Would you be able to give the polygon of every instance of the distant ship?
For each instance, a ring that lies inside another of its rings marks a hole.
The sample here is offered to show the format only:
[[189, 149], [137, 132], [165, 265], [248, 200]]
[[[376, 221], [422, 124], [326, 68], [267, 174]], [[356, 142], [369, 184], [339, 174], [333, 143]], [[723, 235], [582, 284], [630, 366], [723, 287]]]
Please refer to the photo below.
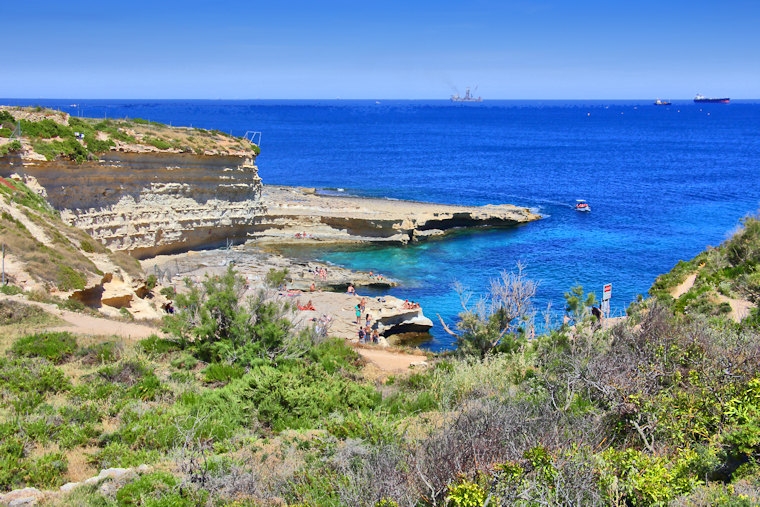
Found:
[[711, 98], [705, 97], [701, 94], [697, 94], [694, 99], [694, 103], [722, 103], [726, 104], [730, 102], [730, 98]]
[[671, 102], [669, 101], [658, 99], [657, 98], [653, 105], [662, 106], [666, 106], [671, 105]]
[[458, 93], [451, 96], [451, 102], [482, 102], [482, 98], [480, 96], [476, 97], [472, 96], [470, 92], [470, 88], [467, 86], [465, 96], [459, 96]]

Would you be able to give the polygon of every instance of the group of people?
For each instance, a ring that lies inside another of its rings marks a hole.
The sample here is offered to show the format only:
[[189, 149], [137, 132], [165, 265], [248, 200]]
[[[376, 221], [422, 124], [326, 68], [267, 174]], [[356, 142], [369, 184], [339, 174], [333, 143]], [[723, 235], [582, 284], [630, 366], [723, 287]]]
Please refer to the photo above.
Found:
[[[360, 301], [355, 305], [356, 321], [357, 324], [360, 324], [362, 314], [364, 314], [366, 307], [366, 298], [362, 297]], [[371, 320], [371, 316], [368, 312], [366, 315], [367, 326]]]
[[420, 304], [415, 302], [410, 302], [409, 300], [405, 300], [402, 306], [405, 309], [418, 309], [420, 308]]
[[377, 328], [371, 329], [370, 326], [366, 326], [362, 327], [360, 326], [358, 331], [359, 341], [361, 343], [372, 343], [376, 344], [379, 343], [379, 331]]
[[328, 275], [328, 271], [327, 268], [323, 267], [317, 267], [314, 271], [315, 277], [318, 279], [322, 280], [326, 280]]

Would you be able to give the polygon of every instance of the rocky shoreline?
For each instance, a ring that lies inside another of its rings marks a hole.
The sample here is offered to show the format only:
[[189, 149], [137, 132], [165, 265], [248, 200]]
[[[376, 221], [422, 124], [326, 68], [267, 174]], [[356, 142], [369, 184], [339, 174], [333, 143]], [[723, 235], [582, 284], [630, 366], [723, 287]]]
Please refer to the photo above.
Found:
[[[367, 306], [361, 317], [362, 325], [366, 324], [366, 314], [370, 314], [372, 325], [380, 331], [379, 345], [394, 344], [401, 335], [427, 333], [434, 326], [422, 309], [391, 296], [371, 297], [364, 293], [365, 288], [373, 288], [373, 293], [399, 285], [397, 281], [377, 273], [355, 271], [314, 261], [289, 258], [274, 252], [280, 246], [301, 245], [305, 246], [379, 243], [400, 245], [442, 236], [461, 228], [510, 227], [541, 218], [529, 210], [509, 205], [473, 207], [337, 195], [320, 195], [316, 189], [263, 185], [261, 199], [264, 211], [244, 244], [225, 248], [156, 256], [141, 261], [146, 273], [156, 275], [161, 283], [177, 287], [185, 277], [199, 283], [206, 275], [222, 274], [230, 265], [245, 279], [251, 292], [264, 288], [267, 272], [287, 270], [286, 284], [277, 291], [277, 297], [293, 303], [294, 308], [313, 306], [313, 310], [305, 309], [295, 312], [294, 319], [302, 324], [315, 323], [329, 326], [329, 334], [355, 342], [359, 342], [355, 305], [364, 299]], [[350, 285], [355, 293], [346, 292]]]
[[444, 235], [454, 230], [465, 228], [511, 227], [542, 218], [528, 209], [506, 204], [479, 206], [463, 206], [400, 200], [321, 194], [313, 188], [289, 187], [263, 185], [261, 200], [265, 210], [248, 235], [258, 243], [274, 242], [278, 243], [305, 242], [406, 244]]

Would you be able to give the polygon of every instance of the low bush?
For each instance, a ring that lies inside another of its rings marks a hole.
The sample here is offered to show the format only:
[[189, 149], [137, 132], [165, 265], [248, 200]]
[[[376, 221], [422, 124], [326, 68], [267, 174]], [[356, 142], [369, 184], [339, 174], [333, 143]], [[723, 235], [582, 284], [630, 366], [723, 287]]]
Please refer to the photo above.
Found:
[[109, 363], [119, 360], [123, 353], [123, 347], [120, 343], [112, 342], [103, 342], [80, 349], [77, 354], [80, 358], [82, 363], [86, 365], [91, 365]]
[[233, 379], [241, 378], [245, 373], [245, 369], [241, 366], [233, 364], [219, 363], [211, 363], [207, 368], [203, 370], [204, 381], [208, 383], [227, 383]]
[[157, 462], [161, 457], [160, 453], [154, 450], [140, 449], [134, 450], [128, 445], [122, 442], [114, 441], [109, 443], [96, 452], [87, 456], [88, 462], [101, 469], [120, 467], [125, 468], [132, 467], [136, 467], [142, 464], [151, 464]]
[[14, 285], [10, 284], [6, 284], [4, 285], [0, 285], [0, 293], [2, 293], [6, 295], [14, 295], [22, 293], [23, 291], [22, 289]]
[[7, 155], [5, 154], [19, 152], [23, 150], [23, 146], [19, 140], [15, 140], [11, 142], [0, 146], [0, 156]]
[[0, 124], [4, 124], [6, 123], [10, 124], [14, 124], [16, 121], [12, 114], [8, 111], [4, 110], [0, 110]]
[[314, 428], [319, 426], [321, 420], [333, 413], [347, 413], [357, 410], [373, 409], [380, 404], [381, 396], [373, 386], [358, 383], [336, 375], [330, 375], [318, 365], [309, 365], [295, 364], [286, 369], [263, 366], [254, 368], [245, 377], [231, 383], [228, 387], [235, 390], [243, 389], [243, 397], [258, 409], [259, 420], [278, 432], [285, 429]]
[[87, 253], [94, 253], [94, 248], [91, 242], [87, 240], [83, 240], [80, 242], [80, 246], [81, 250]]
[[162, 139], [147, 136], [143, 138], [143, 142], [156, 148], [162, 150], [167, 150], [171, 148], [172, 144]]
[[69, 332], [43, 332], [25, 336], [15, 341], [11, 347], [11, 352], [19, 357], [39, 357], [44, 358], [55, 364], [59, 364], [64, 362], [74, 354], [77, 350], [76, 338]]
[[61, 291], [80, 290], [84, 289], [86, 284], [87, 279], [83, 274], [76, 271], [70, 267], [61, 265], [58, 270], [57, 286]]
[[149, 372], [127, 391], [127, 395], [136, 399], [139, 399], [143, 401], [149, 401], [154, 400], [167, 391], [158, 378], [153, 372]]
[[119, 506], [135, 506], [192, 507], [206, 504], [208, 493], [204, 491], [190, 488], [180, 488], [180, 481], [167, 472], [159, 471], [143, 475], [119, 489], [115, 496]]
[[36, 138], [48, 139], [56, 137], [74, 139], [74, 132], [70, 127], [58, 123], [51, 119], [47, 118], [37, 121], [20, 120], [21, 129], [24, 136]]
[[341, 370], [345, 370], [356, 371], [360, 363], [360, 357], [353, 348], [347, 345], [343, 339], [332, 338], [315, 346], [309, 351], [309, 355], [312, 360], [320, 365], [326, 371], [331, 374]]
[[162, 338], [155, 334], [154, 334], [149, 337], [140, 341], [137, 345], [145, 352], [151, 354], [159, 354], [157, 355], [165, 354], [181, 350], [180, 344], [173, 340]]

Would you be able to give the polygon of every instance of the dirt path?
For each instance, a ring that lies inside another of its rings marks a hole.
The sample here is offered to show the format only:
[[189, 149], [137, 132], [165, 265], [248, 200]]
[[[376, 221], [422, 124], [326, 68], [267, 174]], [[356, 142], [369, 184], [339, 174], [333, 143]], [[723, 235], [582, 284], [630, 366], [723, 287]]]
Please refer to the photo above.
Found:
[[52, 304], [31, 301], [20, 295], [8, 296], [0, 294], [0, 298], [14, 300], [24, 304], [33, 305], [41, 308], [65, 321], [65, 325], [47, 328], [51, 331], [69, 331], [76, 334], [95, 336], [117, 336], [129, 340], [140, 340], [154, 334], [162, 335], [160, 329], [148, 325], [131, 322], [117, 321], [109, 319], [96, 317], [61, 309]]
[[752, 303], [746, 300], [736, 299], [731, 298], [721, 295], [718, 296], [720, 302], [728, 302], [732, 308], [731, 317], [735, 322], [739, 322], [748, 316], [751, 310], [754, 306]]
[[[749, 315], [750, 311], [755, 306], [750, 302], [746, 300], [730, 298], [719, 294], [717, 299], [721, 302], [728, 302], [730, 305], [732, 310], [730, 316], [735, 322], [739, 322]], [[696, 279], [697, 273], [692, 273], [680, 284], [671, 290], [671, 295], [676, 299], [677, 299], [693, 287]]]
[[[162, 336], [163, 334], [159, 328], [144, 324], [120, 321], [95, 317], [61, 309], [52, 304], [30, 301], [21, 295], [9, 296], [0, 294], [0, 299], [8, 299], [40, 307], [49, 313], [63, 319], [68, 324], [47, 328], [51, 331], [67, 331], [77, 334], [93, 336], [117, 336], [129, 341], [137, 341], [155, 334]], [[415, 366], [424, 366], [427, 357], [420, 354], [410, 354], [367, 346], [365, 347], [354, 347], [356, 351], [367, 361], [383, 372], [388, 373], [402, 373]], [[340, 302], [341, 296], [337, 295], [333, 299]]]
[[674, 299], [678, 299], [682, 295], [686, 293], [693, 286], [696, 279], [697, 273], [693, 273], [688, 275], [686, 279], [680, 284], [672, 289], [670, 292]]
[[385, 372], [392, 373], [400, 373], [407, 372], [412, 368], [427, 367], [427, 357], [419, 354], [408, 354], [377, 348], [369, 348], [357, 347], [355, 350], [366, 360], [374, 365], [379, 369]]

